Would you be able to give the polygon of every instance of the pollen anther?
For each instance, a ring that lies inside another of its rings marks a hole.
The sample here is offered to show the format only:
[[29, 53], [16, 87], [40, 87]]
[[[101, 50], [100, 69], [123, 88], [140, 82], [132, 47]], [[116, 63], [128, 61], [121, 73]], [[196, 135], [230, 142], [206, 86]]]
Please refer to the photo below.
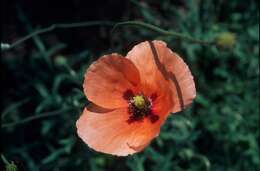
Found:
[[146, 102], [143, 96], [141, 95], [136, 95], [138, 96], [134, 96], [132, 100], [131, 99], [132, 102], [135, 106], [136, 107], [139, 109], [143, 109], [146, 105]]

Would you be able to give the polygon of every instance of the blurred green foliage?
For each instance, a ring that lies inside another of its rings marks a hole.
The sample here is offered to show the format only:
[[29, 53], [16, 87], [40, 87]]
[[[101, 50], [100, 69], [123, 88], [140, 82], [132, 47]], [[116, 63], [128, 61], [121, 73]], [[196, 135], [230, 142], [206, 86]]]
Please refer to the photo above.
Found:
[[[3, 152], [7, 159], [14, 162], [22, 170], [63, 170], [84, 170], [101, 171], [105, 170], [154, 171], [208, 171], [256, 171], [260, 168], [259, 147], [259, 8], [259, 3], [255, 1], [232, 0], [226, 1], [186, 0], [174, 5], [170, 0], [152, 1], [145, 1], [129, 0], [128, 6], [129, 10], [125, 11], [124, 20], [132, 20], [136, 19], [159, 26], [162, 28], [181, 32], [201, 40], [213, 40], [221, 32], [231, 32], [236, 34], [236, 45], [230, 49], [223, 49], [212, 46], [206, 46], [191, 43], [171, 37], [162, 36], [146, 30], [124, 27], [119, 29], [112, 36], [101, 28], [96, 38], [106, 37], [110, 43], [105, 48], [98, 45], [99, 51], [97, 52], [87, 47], [76, 52], [70, 51], [70, 47], [64, 42], [49, 43], [40, 36], [35, 36], [28, 46], [23, 45], [11, 51], [3, 53], [3, 69], [6, 86], [2, 97], [4, 109], [1, 113]], [[192, 106], [183, 112], [171, 115], [163, 126], [159, 137], [141, 153], [132, 156], [121, 158], [95, 152], [87, 147], [77, 136], [75, 130], [75, 123], [87, 102], [82, 90], [83, 75], [88, 66], [100, 55], [112, 52], [124, 54], [135, 44], [146, 39], [161, 39], [167, 42], [169, 47], [181, 55], [190, 67], [195, 79], [197, 90], [197, 97]], [[21, 18], [28, 32], [31, 32], [30, 23]], [[54, 37], [56, 33], [48, 33]]]

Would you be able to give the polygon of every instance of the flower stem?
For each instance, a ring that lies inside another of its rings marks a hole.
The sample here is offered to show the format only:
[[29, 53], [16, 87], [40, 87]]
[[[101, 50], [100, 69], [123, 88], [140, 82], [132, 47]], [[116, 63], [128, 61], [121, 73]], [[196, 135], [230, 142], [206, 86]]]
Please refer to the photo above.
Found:
[[178, 38], [187, 40], [188, 41], [193, 43], [197, 43], [207, 45], [213, 45], [214, 43], [215, 42], [205, 41], [201, 40], [193, 38], [193, 37], [186, 35], [185, 34], [173, 31], [169, 31], [165, 30], [153, 25], [146, 23], [138, 21], [125, 21], [127, 22], [122, 22], [118, 23], [113, 27], [112, 31], [113, 33], [115, 29], [121, 26], [135, 26], [145, 28], [153, 31], [166, 36], [173, 36]]
[[53, 31], [55, 29], [66, 29], [71, 28], [86, 27], [93, 26], [104, 25], [113, 26], [114, 24], [113, 22], [107, 21], [92, 21], [88, 22], [82, 22], [74, 23], [64, 24], [65, 23], [58, 24], [54, 24], [48, 27], [44, 28], [34, 31], [33, 32], [18, 40], [8, 46], [9, 47], [5, 46], [5, 48], [3, 48], [3, 46], [9, 44], [1, 43], [1, 50], [8, 50], [20, 44], [33, 37], [34, 36], [48, 32]]
[[10, 164], [3, 154], [1, 154], [1, 158], [5, 165], [6, 163], [6, 165]]
[[1, 42], [1, 51], [9, 50], [18, 45], [28, 40], [37, 35], [52, 31], [55, 29], [65, 29], [82, 27], [97, 26], [103, 25], [106, 26], [113, 26], [113, 28], [111, 32], [112, 34], [115, 30], [115, 29], [121, 26], [135, 26], [151, 30], [152, 31], [156, 32], [165, 36], [172, 36], [189, 41], [189, 42], [202, 44], [205, 45], [213, 45], [216, 43], [209, 41], [205, 41], [193, 38], [193, 37], [186, 35], [185, 34], [173, 31], [169, 31], [165, 30], [153, 25], [146, 23], [138, 21], [133, 21], [119, 22], [117, 23], [109, 21], [90, 21], [88, 22], [69, 23], [69, 24], [64, 23], [58, 24], [54, 24], [48, 27], [36, 30], [11, 44]]
[[21, 120], [15, 122], [3, 124], [0, 126], [3, 128], [10, 127], [18, 125], [27, 123], [37, 119], [39, 119], [47, 117], [59, 115], [72, 109], [73, 108], [67, 108], [63, 109], [50, 112], [42, 113], [43, 114], [38, 114], [34, 116], [31, 116]]

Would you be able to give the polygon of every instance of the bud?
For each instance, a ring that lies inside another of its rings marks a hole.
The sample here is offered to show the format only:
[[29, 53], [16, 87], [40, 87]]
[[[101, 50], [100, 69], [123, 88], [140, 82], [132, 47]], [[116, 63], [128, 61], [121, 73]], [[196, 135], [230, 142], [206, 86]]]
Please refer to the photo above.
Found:
[[7, 50], [11, 47], [9, 44], [5, 43], [1, 43], [1, 49], [2, 51]]
[[65, 57], [60, 55], [61, 56], [57, 56], [54, 60], [54, 63], [58, 66], [62, 66], [67, 65], [67, 59]]
[[180, 152], [180, 156], [185, 159], [190, 159], [194, 156], [194, 152], [192, 150], [188, 149], [184, 149]]
[[234, 34], [230, 32], [224, 32], [219, 34], [218, 34], [215, 40], [217, 46], [221, 48], [228, 49], [232, 48], [235, 44], [236, 42], [236, 38], [235, 34]]

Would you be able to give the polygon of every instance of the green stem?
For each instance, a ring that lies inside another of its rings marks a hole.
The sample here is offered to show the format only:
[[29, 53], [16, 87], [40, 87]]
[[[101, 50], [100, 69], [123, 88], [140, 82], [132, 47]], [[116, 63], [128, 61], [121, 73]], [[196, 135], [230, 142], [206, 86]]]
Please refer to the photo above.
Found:
[[54, 24], [48, 27], [41, 29], [35, 31], [29, 34], [13, 43], [8, 47], [8, 50], [18, 45], [35, 36], [41, 34], [52, 31], [55, 29], [66, 29], [70, 28], [85, 27], [93, 26], [104, 25], [113, 26], [114, 24], [113, 22], [107, 21], [92, 21], [88, 22], [81, 22], [77, 23], [63, 24]]
[[5, 165], [6, 163], [6, 165], [10, 164], [3, 154], [1, 154], [1, 158]]
[[188, 41], [193, 43], [197, 43], [207, 45], [211, 45], [215, 43], [213, 42], [200, 40], [184, 34], [177, 32], [173, 31], [169, 31], [165, 30], [153, 25], [138, 21], [127, 21], [125, 22], [121, 22], [116, 24], [112, 30], [113, 33], [115, 29], [121, 26], [135, 26], [145, 28], [150, 30], [161, 34], [167, 36], [173, 36], [179, 38], [184, 39]]
[[116, 30], [115, 29], [121, 26], [135, 26], [151, 30], [152, 31], [156, 32], [165, 36], [172, 36], [186, 40], [193, 43], [197, 43], [205, 45], [214, 45], [215, 43], [213, 42], [200, 40], [184, 34], [178, 32], [165, 30], [153, 25], [146, 23], [138, 21], [129, 21], [116, 23], [109, 21], [91, 21], [89, 22], [84, 22], [65, 24], [54, 24], [48, 27], [41, 29], [35, 31], [22, 38], [11, 44], [1, 43], [1, 49], [2, 51], [7, 50], [9, 50], [18, 45], [37, 35], [52, 31], [55, 29], [61, 29], [76, 28], [81, 27], [98, 26], [100, 25], [113, 26], [112, 33]]
[[19, 108], [23, 105], [27, 103], [27, 101], [28, 103], [30, 99], [28, 98], [25, 99], [16, 103], [14, 103], [8, 107], [2, 112], [1, 119], [3, 120], [6, 115]]
[[59, 110], [56, 111], [48, 112], [40, 114], [34, 115], [36, 116], [31, 116], [29, 117], [15, 122], [4, 124], [1, 125], [2, 128], [10, 127], [18, 125], [27, 123], [37, 119], [39, 119], [47, 117], [59, 115], [72, 109], [73, 108], [67, 108]]

